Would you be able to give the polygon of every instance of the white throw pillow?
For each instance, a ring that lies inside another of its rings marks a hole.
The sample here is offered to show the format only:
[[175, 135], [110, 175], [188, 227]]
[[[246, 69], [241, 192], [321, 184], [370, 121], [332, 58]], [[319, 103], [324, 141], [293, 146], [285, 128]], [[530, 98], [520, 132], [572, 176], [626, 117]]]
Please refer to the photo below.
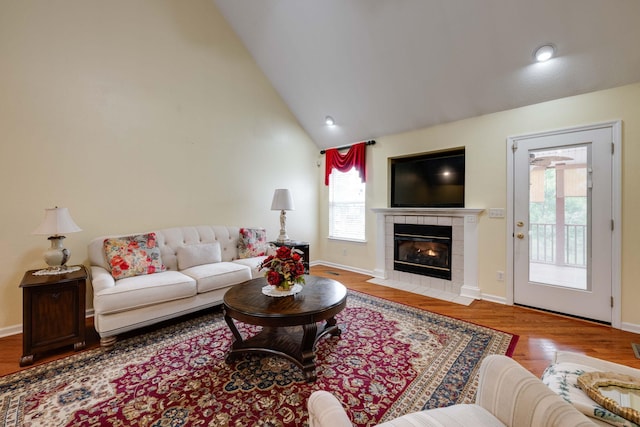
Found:
[[191, 267], [206, 264], [216, 263], [221, 261], [221, 250], [219, 242], [214, 242], [212, 243], [196, 244], [177, 247], [177, 261], [179, 270], [184, 270]]

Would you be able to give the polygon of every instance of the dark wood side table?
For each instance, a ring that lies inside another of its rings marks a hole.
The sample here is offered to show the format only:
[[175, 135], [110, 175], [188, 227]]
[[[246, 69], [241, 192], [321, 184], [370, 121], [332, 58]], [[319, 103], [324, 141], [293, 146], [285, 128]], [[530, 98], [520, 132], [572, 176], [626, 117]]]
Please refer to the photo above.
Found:
[[[235, 337], [226, 359], [229, 363], [239, 354], [257, 352], [285, 357], [297, 364], [302, 370], [308, 383], [316, 380], [315, 347], [319, 339], [328, 334], [339, 336], [341, 331], [336, 323], [335, 315], [344, 309], [347, 299], [347, 290], [344, 285], [332, 279], [305, 275], [306, 283], [300, 293], [283, 297], [265, 296], [260, 289], [268, 284], [265, 278], [257, 278], [234, 286], [225, 293], [223, 307], [225, 320]], [[263, 327], [259, 333], [250, 337], [242, 337], [235, 324], [234, 320]], [[324, 327], [318, 328], [318, 322], [324, 322]]]
[[32, 365], [36, 353], [50, 350], [73, 344], [75, 351], [85, 347], [85, 303], [86, 285], [88, 274], [84, 266], [80, 266], [79, 270], [68, 273], [53, 275], [34, 275], [35, 270], [26, 271], [20, 286], [23, 290], [23, 355], [20, 360], [20, 366]]
[[291, 240], [283, 243], [275, 241], [268, 242], [278, 247], [285, 246], [293, 249], [297, 249], [303, 252], [303, 263], [305, 270], [305, 274], [309, 274], [309, 259], [310, 261], [309, 254], [310, 256], [309, 243], [307, 242]]

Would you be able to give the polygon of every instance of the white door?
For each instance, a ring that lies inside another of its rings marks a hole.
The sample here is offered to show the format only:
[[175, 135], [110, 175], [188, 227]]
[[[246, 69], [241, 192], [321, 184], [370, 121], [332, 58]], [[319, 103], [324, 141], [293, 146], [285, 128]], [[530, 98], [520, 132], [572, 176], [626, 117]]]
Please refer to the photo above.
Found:
[[613, 129], [611, 125], [598, 128], [580, 129], [515, 138], [511, 139], [513, 192], [513, 300], [518, 304], [605, 322], [612, 323], [613, 291], [613, 191]]

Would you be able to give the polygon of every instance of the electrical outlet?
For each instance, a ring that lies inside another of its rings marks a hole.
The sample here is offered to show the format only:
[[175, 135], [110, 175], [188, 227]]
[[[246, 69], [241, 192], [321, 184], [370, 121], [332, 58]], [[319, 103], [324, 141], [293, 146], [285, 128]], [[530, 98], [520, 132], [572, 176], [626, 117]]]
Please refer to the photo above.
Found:
[[497, 271], [496, 278], [499, 281], [504, 281], [504, 272], [502, 271]]

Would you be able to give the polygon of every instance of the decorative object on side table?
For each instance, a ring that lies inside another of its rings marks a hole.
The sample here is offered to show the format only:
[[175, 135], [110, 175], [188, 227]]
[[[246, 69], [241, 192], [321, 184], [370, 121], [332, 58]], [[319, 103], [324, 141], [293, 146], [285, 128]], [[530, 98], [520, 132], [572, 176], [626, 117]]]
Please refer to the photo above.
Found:
[[33, 272], [34, 275], [51, 275], [68, 273], [79, 270], [79, 267], [67, 267], [66, 264], [70, 257], [70, 250], [63, 247], [64, 234], [82, 231], [80, 227], [75, 223], [71, 217], [67, 208], [61, 208], [56, 207], [45, 209], [45, 217], [42, 222], [32, 233], [35, 235], [49, 235], [48, 240], [51, 240], [51, 246], [48, 250], [44, 252], [44, 259], [49, 268]]
[[302, 286], [305, 282], [304, 276], [305, 270], [302, 260], [301, 251], [285, 246], [281, 246], [277, 250], [275, 255], [268, 256], [259, 266], [259, 270], [267, 269], [265, 276], [269, 285], [265, 286], [262, 291], [265, 295], [274, 296], [285, 296], [294, 294], [302, 290]]
[[272, 203], [271, 210], [281, 210], [280, 219], [280, 233], [277, 239], [278, 242], [283, 243], [289, 240], [286, 230], [286, 210], [295, 210], [292, 195], [288, 189], [275, 189]]

